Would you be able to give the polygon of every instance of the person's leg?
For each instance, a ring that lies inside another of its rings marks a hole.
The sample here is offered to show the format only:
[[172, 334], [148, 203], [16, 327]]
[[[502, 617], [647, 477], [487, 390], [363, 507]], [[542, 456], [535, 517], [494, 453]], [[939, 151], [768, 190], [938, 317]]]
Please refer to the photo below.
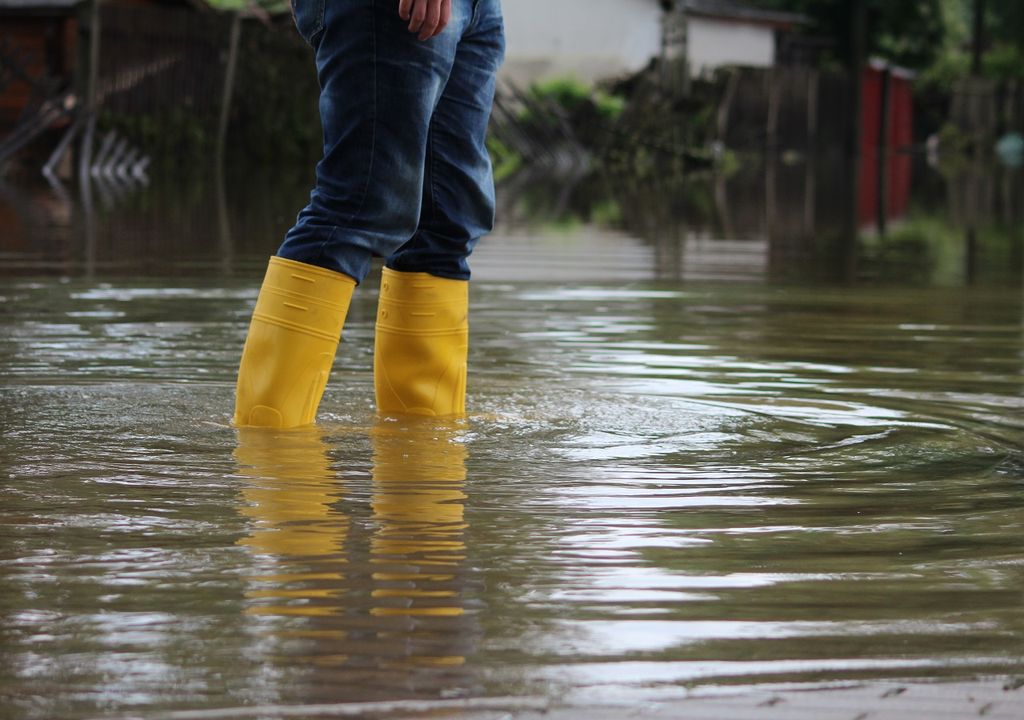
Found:
[[360, 283], [369, 271], [372, 256], [388, 257], [415, 233], [421, 212], [425, 162], [431, 118], [451, 73], [460, 36], [472, 18], [473, 0], [454, 0], [452, 20], [441, 35], [420, 42], [398, 15], [398, 0], [348, 0], [326, 3], [322, 0], [298, 0], [297, 17], [301, 22], [305, 3], [325, 5], [323, 31], [312, 37], [321, 92], [320, 111], [324, 135], [324, 155], [317, 167], [315, 189], [278, 251], [278, 256], [342, 272]]
[[316, 187], [269, 266], [252, 319], [238, 375], [235, 416], [236, 425], [290, 427], [313, 422], [329, 374], [353, 289], [367, 275], [372, 255], [388, 256], [414, 234], [420, 210], [429, 122], [454, 63], [458, 41], [471, 18], [473, 0], [454, 0], [452, 20], [443, 34], [422, 43], [399, 16], [396, 0], [293, 0], [298, 29], [314, 48], [321, 91], [320, 109], [324, 135], [324, 157], [318, 165]]
[[494, 217], [494, 191], [490, 160], [485, 143], [495, 88], [495, 76], [504, 54], [504, 38], [499, 0], [475, 0], [473, 16], [457, 48], [454, 66], [429, 126], [422, 208], [415, 235], [387, 259], [383, 277], [376, 329], [374, 374], [377, 404], [379, 412], [448, 415], [464, 413], [468, 332], [468, 257], [478, 240], [492, 229]]
[[504, 56], [504, 36], [502, 15], [499, 0], [475, 0], [475, 13], [457, 47], [452, 70], [430, 121], [427, 139], [425, 180], [422, 186], [422, 206], [414, 236], [387, 258], [386, 267], [401, 272], [423, 272], [448, 279], [469, 280], [470, 272], [467, 260], [478, 240], [492, 230], [494, 220], [494, 188], [490, 158], [486, 146], [487, 131], [495, 93], [496, 74]]

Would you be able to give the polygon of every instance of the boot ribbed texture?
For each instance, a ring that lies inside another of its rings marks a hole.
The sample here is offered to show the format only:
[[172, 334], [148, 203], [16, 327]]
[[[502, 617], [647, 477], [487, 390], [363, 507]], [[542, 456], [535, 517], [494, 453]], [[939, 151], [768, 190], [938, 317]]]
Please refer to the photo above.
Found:
[[383, 272], [376, 326], [374, 365], [375, 390], [378, 410], [383, 413], [437, 416], [463, 414], [465, 410], [466, 365], [468, 346], [468, 282], [435, 277], [426, 273], [406, 273], [385, 268]]
[[253, 315], [238, 375], [235, 417], [235, 425], [286, 428], [313, 423], [330, 372], [353, 291], [357, 283], [346, 275], [296, 261], [273, 257], [270, 261]]

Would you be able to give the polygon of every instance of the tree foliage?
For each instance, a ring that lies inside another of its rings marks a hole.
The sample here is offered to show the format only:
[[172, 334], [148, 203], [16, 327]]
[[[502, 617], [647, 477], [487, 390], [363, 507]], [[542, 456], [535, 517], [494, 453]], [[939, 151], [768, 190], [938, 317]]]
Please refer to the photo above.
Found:
[[803, 32], [831, 40], [834, 60], [845, 60], [851, 53], [850, 23], [854, 4], [861, 1], [867, 3], [867, 50], [869, 55], [884, 57], [894, 63], [914, 68], [924, 68], [936, 59], [947, 30], [942, 0], [903, 0], [896, 2], [889, 0], [753, 0], [753, 4], [764, 8], [804, 14], [810, 21]]
[[[969, 70], [969, 54], [972, 41], [974, 0], [798, 0], [746, 0], [762, 8], [802, 13], [810, 19], [802, 32], [831, 40], [833, 60], [846, 60], [851, 53], [850, 21], [854, 3], [866, 2], [868, 22], [866, 42], [869, 56], [877, 56], [938, 78], [965, 75]], [[984, 47], [988, 55], [986, 66], [987, 74], [998, 77], [1024, 75], [1024, 3], [1020, 0], [984, 0], [986, 9]]]

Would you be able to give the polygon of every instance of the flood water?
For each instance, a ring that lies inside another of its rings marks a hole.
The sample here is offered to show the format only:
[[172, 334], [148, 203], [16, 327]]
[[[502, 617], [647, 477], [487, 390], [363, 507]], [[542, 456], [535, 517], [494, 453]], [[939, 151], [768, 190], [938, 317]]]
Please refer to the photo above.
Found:
[[97, 201], [90, 213], [42, 188], [5, 189], [0, 318], [0, 472], [0, 707], [7, 718], [145, 717], [167, 710], [413, 699], [535, 696], [591, 703], [682, 697], [689, 688], [774, 682], [826, 683], [863, 678], [968, 678], [1024, 674], [1024, 298], [1019, 203], [1005, 209], [1002, 192], [1019, 199], [1020, 176], [981, 182], [993, 201], [987, 214], [957, 203], [954, 183], [924, 176], [909, 210], [849, 243], [826, 199], [843, 194], [781, 180], [707, 180], [657, 194], [531, 183], [503, 189], [504, 222], [478, 252], [472, 293], [469, 418], [456, 421], [377, 419], [372, 406], [372, 339], [376, 289], [372, 280], [356, 294], [317, 427], [283, 432], [230, 427], [235, 372], [264, 262], [306, 193], [302, 178], [214, 193], [208, 186], [152, 187]]

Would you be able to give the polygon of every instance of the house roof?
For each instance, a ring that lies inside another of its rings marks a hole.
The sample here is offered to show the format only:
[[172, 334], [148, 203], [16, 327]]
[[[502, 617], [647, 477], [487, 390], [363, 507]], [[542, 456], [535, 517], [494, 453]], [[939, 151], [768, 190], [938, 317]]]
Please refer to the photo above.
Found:
[[0, 8], [5, 9], [26, 9], [59, 8], [68, 8], [76, 5], [82, 0], [0, 0]]
[[[78, 5], [85, 0], [0, 0], [0, 10], [23, 10], [27, 11], [36, 10], [55, 10], [68, 9]], [[153, 4], [162, 5], [184, 5], [199, 11], [208, 11], [212, 9], [206, 0], [152, 0]]]
[[881, 72], [888, 70], [893, 76], [906, 80], [912, 80], [918, 76], [914, 70], [893, 64], [882, 58], [873, 57], [868, 60], [868, 66], [874, 70]]
[[767, 10], [751, 6], [737, 0], [676, 0], [676, 9], [692, 15], [715, 18], [780, 25], [790, 25], [807, 23], [809, 19], [805, 15], [793, 13]]

